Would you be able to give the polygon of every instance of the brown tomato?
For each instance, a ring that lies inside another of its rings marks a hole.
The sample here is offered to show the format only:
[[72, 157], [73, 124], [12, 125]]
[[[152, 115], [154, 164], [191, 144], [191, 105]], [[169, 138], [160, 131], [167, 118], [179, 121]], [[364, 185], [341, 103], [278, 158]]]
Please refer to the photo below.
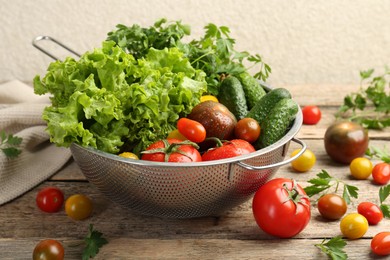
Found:
[[335, 123], [328, 127], [325, 134], [324, 139], [325, 149], [327, 153], [334, 161], [345, 164], [349, 164], [355, 158], [363, 156], [368, 147], [369, 141], [368, 132], [360, 125], [356, 123], [348, 121], [341, 121]]

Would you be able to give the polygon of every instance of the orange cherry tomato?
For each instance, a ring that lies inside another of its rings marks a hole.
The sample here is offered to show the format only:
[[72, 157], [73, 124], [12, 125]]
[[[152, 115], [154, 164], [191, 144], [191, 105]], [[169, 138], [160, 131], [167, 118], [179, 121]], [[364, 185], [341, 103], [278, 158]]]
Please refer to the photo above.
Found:
[[236, 125], [234, 130], [235, 136], [238, 139], [242, 139], [250, 143], [251, 143], [255, 142], [258, 138], [260, 134], [261, 129], [259, 124], [255, 119], [251, 118], [242, 118], [242, 119], [238, 121]]
[[91, 215], [93, 207], [92, 202], [90, 198], [82, 194], [76, 194], [71, 196], [66, 200], [65, 205], [65, 211], [67, 215], [71, 218], [75, 220], [82, 220], [87, 218]]

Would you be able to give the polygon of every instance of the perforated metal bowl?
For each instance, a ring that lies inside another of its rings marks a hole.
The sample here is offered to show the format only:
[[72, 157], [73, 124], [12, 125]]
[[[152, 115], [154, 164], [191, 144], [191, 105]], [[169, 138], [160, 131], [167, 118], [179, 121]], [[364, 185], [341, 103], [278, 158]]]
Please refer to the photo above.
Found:
[[[127, 159], [91, 148], [85, 147], [75, 144], [70, 145], [74, 159], [87, 179], [93, 184], [108, 198], [140, 214], [172, 218], [189, 218], [205, 216], [216, 216], [250, 199], [257, 189], [273, 177], [279, 167], [294, 160], [302, 154], [306, 148], [305, 143], [298, 139], [294, 138], [302, 124], [302, 114], [300, 109], [292, 126], [283, 138], [272, 145], [247, 155], [226, 159], [213, 161], [192, 163], [164, 163]], [[291, 140], [302, 146], [301, 152], [292, 158], [284, 160]]]

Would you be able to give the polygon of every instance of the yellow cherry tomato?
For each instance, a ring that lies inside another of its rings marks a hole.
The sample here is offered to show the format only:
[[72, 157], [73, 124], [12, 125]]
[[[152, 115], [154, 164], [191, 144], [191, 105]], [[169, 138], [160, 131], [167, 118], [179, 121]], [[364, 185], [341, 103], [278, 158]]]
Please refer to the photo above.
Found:
[[182, 140], [183, 141], [188, 139], [183, 135], [180, 133], [178, 129], [176, 129], [172, 131], [168, 134], [167, 138], [178, 139], [178, 140]]
[[129, 152], [124, 152], [118, 155], [125, 158], [134, 159], [138, 160], [139, 158], [136, 154]]
[[340, 223], [340, 229], [343, 235], [349, 239], [356, 239], [360, 238], [367, 232], [368, 228], [368, 222], [366, 218], [362, 215], [358, 213], [350, 213], [343, 218]]
[[203, 95], [205, 96], [201, 96], [200, 101], [200, 102], [204, 102], [210, 100], [215, 102], [219, 102], [217, 98], [215, 96], [209, 95]]
[[66, 200], [65, 205], [65, 211], [67, 215], [71, 218], [75, 220], [82, 220], [87, 218], [91, 215], [93, 207], [92, 206], [92, 202], [90, 198], [82, 194], [76, 194], [71, 196]]
[[[315, 164], [316, 160], [316, 156], [315, 155], [311, 150], [307, 149], [306, 149], [304, 153], [295, 160], [291, 162], [291, 165], [293, 169], [299, 172], [306, 172], [310, 170]], [[296, 156], [294, 155], [298, 154], [301, 149], [297, 149], [292, 152], [291, 157]]]
[[353, 159], [351, 163], [350, 164], [350, 172], [353, 177], [357, 179], [362, 180], [367, 179], [371, 174], [373, 169], [373, 165], [371, 161], [368, 159], [364, 157], [359, 157], [354, 159]]

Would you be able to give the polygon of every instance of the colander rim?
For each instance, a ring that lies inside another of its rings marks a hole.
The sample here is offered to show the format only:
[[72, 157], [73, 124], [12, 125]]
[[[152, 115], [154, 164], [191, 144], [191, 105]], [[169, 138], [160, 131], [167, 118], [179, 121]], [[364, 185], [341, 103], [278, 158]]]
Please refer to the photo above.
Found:
[[298, 112], [294, 120], [292, 125], [287, 133], [278, 141], [271, 145], [251, 153], [243, 155], [230, 158], [223, 159], [211, 161], [195, 162], [182, 163], [168, 162], [158, 162], [142, 160], [138, 160], [134, 159], [121, 157], [117, 155], [102, 151], [92, 147], [87, 146], [87, 147], [82, 146], [76, 143], [71, 143], [71, 150], [73, 155], [75, 155], [73, 149], [81, 150], [86, 152], [92, 154], [119, 162], [131, 165], [145, 166], [152, 167], [201, 167], [215, 165], [228, 164], [255, 158], [268, 153], [284, 145], [288, 142], [292, 140], [298, 132], [302, 126], [303, 118], [302, 112], [300, 106], [298, 106]]

